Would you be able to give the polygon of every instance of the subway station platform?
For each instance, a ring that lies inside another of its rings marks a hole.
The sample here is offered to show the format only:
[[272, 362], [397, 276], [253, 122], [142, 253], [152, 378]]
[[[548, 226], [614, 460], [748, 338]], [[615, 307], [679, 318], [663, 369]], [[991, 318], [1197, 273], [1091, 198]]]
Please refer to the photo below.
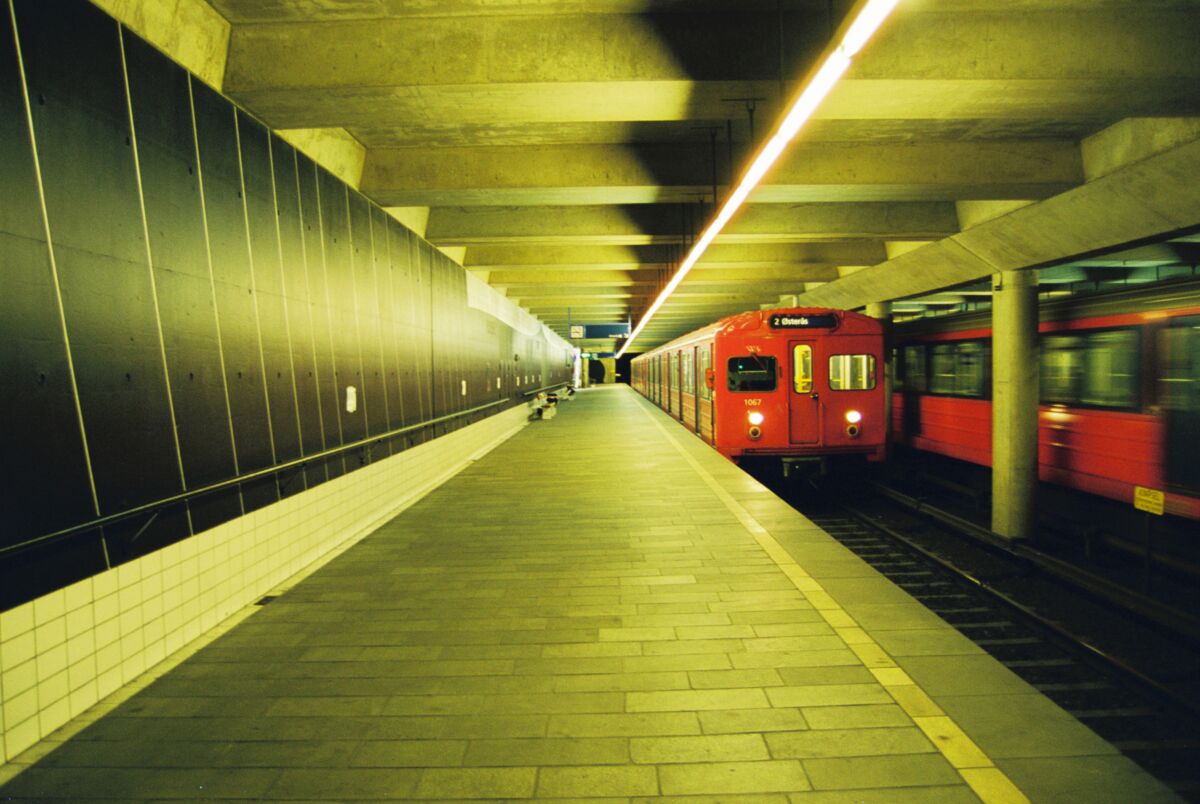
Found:
[[625, 801], [667, 797], [787, 802], [1173, 801], [1172, 793], [753, 480], [623, 385], [582, 391], [550, 421], [536, 421], [401, 514], [119, 704], [102, 704], [74, 727], [71, 739], [34, 748], [46, 755], [0, 787], [0, 799], [137, 801], [192, 799], [337, 800], [587, 799]]

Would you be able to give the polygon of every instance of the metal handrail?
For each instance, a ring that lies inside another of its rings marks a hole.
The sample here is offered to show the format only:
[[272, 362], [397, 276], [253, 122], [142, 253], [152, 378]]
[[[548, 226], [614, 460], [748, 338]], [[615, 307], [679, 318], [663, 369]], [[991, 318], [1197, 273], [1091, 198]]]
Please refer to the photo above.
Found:
[[531, 396], [544, 391], [568, 386], [569, 382], [563, 381], [536, 389], [529, 391], [523, 392], [523, 396]]
[[36, 546], [116, 523], [139, 515], [145, 514], [201, 496], [212, 493], [331, 457], [417, 430], [460, 417], [483, 411], [511, 401], [506, 398], [465, 410], [453, 413], [362, 439], [231, 478], [183, 492], [113, 514], [108, 515], [12, 545], [0, 548], [0, 557]]

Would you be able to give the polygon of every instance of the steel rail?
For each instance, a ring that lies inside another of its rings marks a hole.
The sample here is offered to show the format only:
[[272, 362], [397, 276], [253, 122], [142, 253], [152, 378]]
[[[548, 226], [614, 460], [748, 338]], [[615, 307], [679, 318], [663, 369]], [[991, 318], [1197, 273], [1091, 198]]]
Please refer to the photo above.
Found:
[[35, 547], [74, 536], [144, 514], [156, 514], [161, 509], [233, 487], [355, 450], [408, 433], [483, 411], [508, 403], [511, 399], [503, 399], [414, 424], [398, 428], [314, 453], [193, 489], [183, 491], [177, 494], [115, 513], [103, 516], [50, 533], [0, 548], [0, 558]]

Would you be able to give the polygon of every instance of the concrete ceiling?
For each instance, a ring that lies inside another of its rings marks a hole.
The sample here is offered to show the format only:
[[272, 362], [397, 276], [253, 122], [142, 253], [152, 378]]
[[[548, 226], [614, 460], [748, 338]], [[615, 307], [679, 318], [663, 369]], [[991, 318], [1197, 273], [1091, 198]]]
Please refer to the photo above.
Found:
[[[333, 133], [361, 153], [360, 189], [565, 336], [568, 323], [636, 322], [712, 212], [714, 189], [720, 199], [848, 11], [849, 0], [209, 0], [231, 26], [222, 90], [277, 129]], [[781, 296], [851, 307], [966, 281], [996, 270], [1026, 267], [1200, 224], [1200, 0], [903, 0], [896, 13], [743, 210], [638, 340], [638, 351], [729, 313], [779, 301]]]

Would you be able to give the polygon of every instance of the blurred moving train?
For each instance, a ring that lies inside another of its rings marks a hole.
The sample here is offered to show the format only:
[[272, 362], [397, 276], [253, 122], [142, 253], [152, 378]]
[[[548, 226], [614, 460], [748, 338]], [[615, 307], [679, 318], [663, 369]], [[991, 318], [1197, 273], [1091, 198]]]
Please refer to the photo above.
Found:
[[878, 461], [884, 457], [886, 437], [883, 335], [880, 321], [857, 313], [823, 308], [793, 308], [746, 312], [720, 320], [641, 355], [632, 361], [632, 387], [735, 462], [754, 456], [777, 456], [787, 462], [822, 462], [830, 456], [859, 454]]
[[[1189, 282], [1046, 303], [1040, 310], [1040, 371], [1039, 472], [1041, 480], [1131, 503], [1136, 485], [1165, 491], [1166, 513], [1200, 520], [1200, 283]], [[990, 465], [992, 448], [990, 312], [919, 320], [895, 326], [892, 434], [893, 442], [986, 466]]]

